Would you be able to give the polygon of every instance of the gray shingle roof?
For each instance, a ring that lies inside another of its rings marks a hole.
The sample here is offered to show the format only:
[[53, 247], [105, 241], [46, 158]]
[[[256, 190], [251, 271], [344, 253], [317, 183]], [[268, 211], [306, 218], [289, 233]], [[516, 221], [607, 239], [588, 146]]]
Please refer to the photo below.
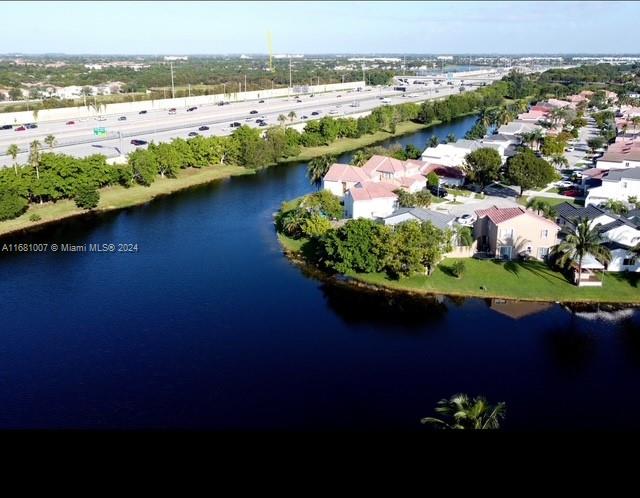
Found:
[[611, 170], [605, 179], [611, 181], [619, 181], [623, 178], [636, 179], [640, 180], [640, 168], [630, 168], [624, 169]]
[[455, 216], [445, 214], [419, 208], [398, 208], [390, 215], [384, 219], [392, 218], [402, 214], [408, 213], [419, 219], [421, 221], [431, 221], [436, 228], [444, 229], [448, 227], [450, 222], [454, 220]]
[[558, 216], [570, 221], [581, 217], [585, 217], [591, 220], [603, 215], [611, 215], [605, 211], [593, 205], [590, 205], [586, 207], [576, 207], [568, 202], [564, 202], [556, 206], [556, 212]]

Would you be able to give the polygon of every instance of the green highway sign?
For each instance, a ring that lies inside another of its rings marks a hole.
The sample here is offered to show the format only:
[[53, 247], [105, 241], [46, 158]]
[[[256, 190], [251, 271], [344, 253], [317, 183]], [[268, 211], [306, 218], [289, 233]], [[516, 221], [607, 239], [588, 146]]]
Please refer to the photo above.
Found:
[[107, 132], [106, 128], [102, 127], [97, 127], [99, 128], [94, 128], [93, 131], [94, 135], [99, 136], [106, 136]]

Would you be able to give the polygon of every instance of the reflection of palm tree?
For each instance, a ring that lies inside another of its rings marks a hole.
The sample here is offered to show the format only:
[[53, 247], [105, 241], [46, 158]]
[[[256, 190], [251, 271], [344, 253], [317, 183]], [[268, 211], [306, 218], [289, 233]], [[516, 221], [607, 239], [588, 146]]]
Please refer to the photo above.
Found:
[[467, 429], [476, 430], [499, 429], [501, 420], [504, 419], [506, 412], [506, 405], [503, 401], [494, 406], [490, 405], [484, 397], [480, 396], [476, 397], [472, 400], [465, 394], [457, 394], [448, 399], [443, 399], [439, 401], [435, 411], [443, 416], [446, 420], [430, 417], [421, 418], [421, 423], [426, 424], [431, 424], [439, 428], [448, 429]]
[[589, 218], [580, 218], [576, 220], [576, 226], [572, 228], [565, 227], [563, 230], [565, 236], [564, 240], [552, 248], [552, 252], [560, 257], [558, 258], [559, 265], [566, 266], [576, 262], [578, 266], [578, 279], [581, 275], [583, 259], [589, 253], [603, 263], [611, 261], [611, 254], [608, 248], [604, 246], [597, 229], [591, 229]]
[[19, 147], [15, 144], [11, 144], [7, 149], [6, 153], [11, 157], [14, 163], [14, 168], [16, 176], [18, 175], [17, 164], [16, 159], [19, 152]]

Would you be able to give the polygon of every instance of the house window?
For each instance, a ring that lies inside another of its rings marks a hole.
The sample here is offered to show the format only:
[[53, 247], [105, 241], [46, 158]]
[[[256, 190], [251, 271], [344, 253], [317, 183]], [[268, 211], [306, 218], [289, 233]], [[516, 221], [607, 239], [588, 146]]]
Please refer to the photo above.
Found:
[[500, 237], [504, 239], [505, 238], [513, 238], [513, 229], [511, 228], [509, 229], [501, 229], [500, 232]]
[[539, 248], [538, 251], [538, 258], [540, 259], [544, 259], [548, 256], [549, 252], [549, 248]]
[[503, 259], [511, 259], [512, 247], [513, 246], [501, 246], [500, 249], [500, 257]]
[[632, 258], [627, 258], [623, 259], [623, 266], [634, 266], [636, 263], [636, 258], [634, 257], [630, 257]]
[[542, 230], [541, 233], [541, 238], [543, 239], [547, 239], [548, 237], [548, 232], [550, 231], [546, 230]]

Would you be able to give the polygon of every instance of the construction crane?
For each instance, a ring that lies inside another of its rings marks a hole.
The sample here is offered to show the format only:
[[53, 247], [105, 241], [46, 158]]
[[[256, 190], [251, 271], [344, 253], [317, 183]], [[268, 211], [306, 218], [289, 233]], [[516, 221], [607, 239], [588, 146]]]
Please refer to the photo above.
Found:
[[270, 31], [268, 31], [267, 34], [267, 40], [269, 56], [269, 71], [271, 72], [273, 71], [272, 60], [273, 53], [272, 46], [272, 35]]

